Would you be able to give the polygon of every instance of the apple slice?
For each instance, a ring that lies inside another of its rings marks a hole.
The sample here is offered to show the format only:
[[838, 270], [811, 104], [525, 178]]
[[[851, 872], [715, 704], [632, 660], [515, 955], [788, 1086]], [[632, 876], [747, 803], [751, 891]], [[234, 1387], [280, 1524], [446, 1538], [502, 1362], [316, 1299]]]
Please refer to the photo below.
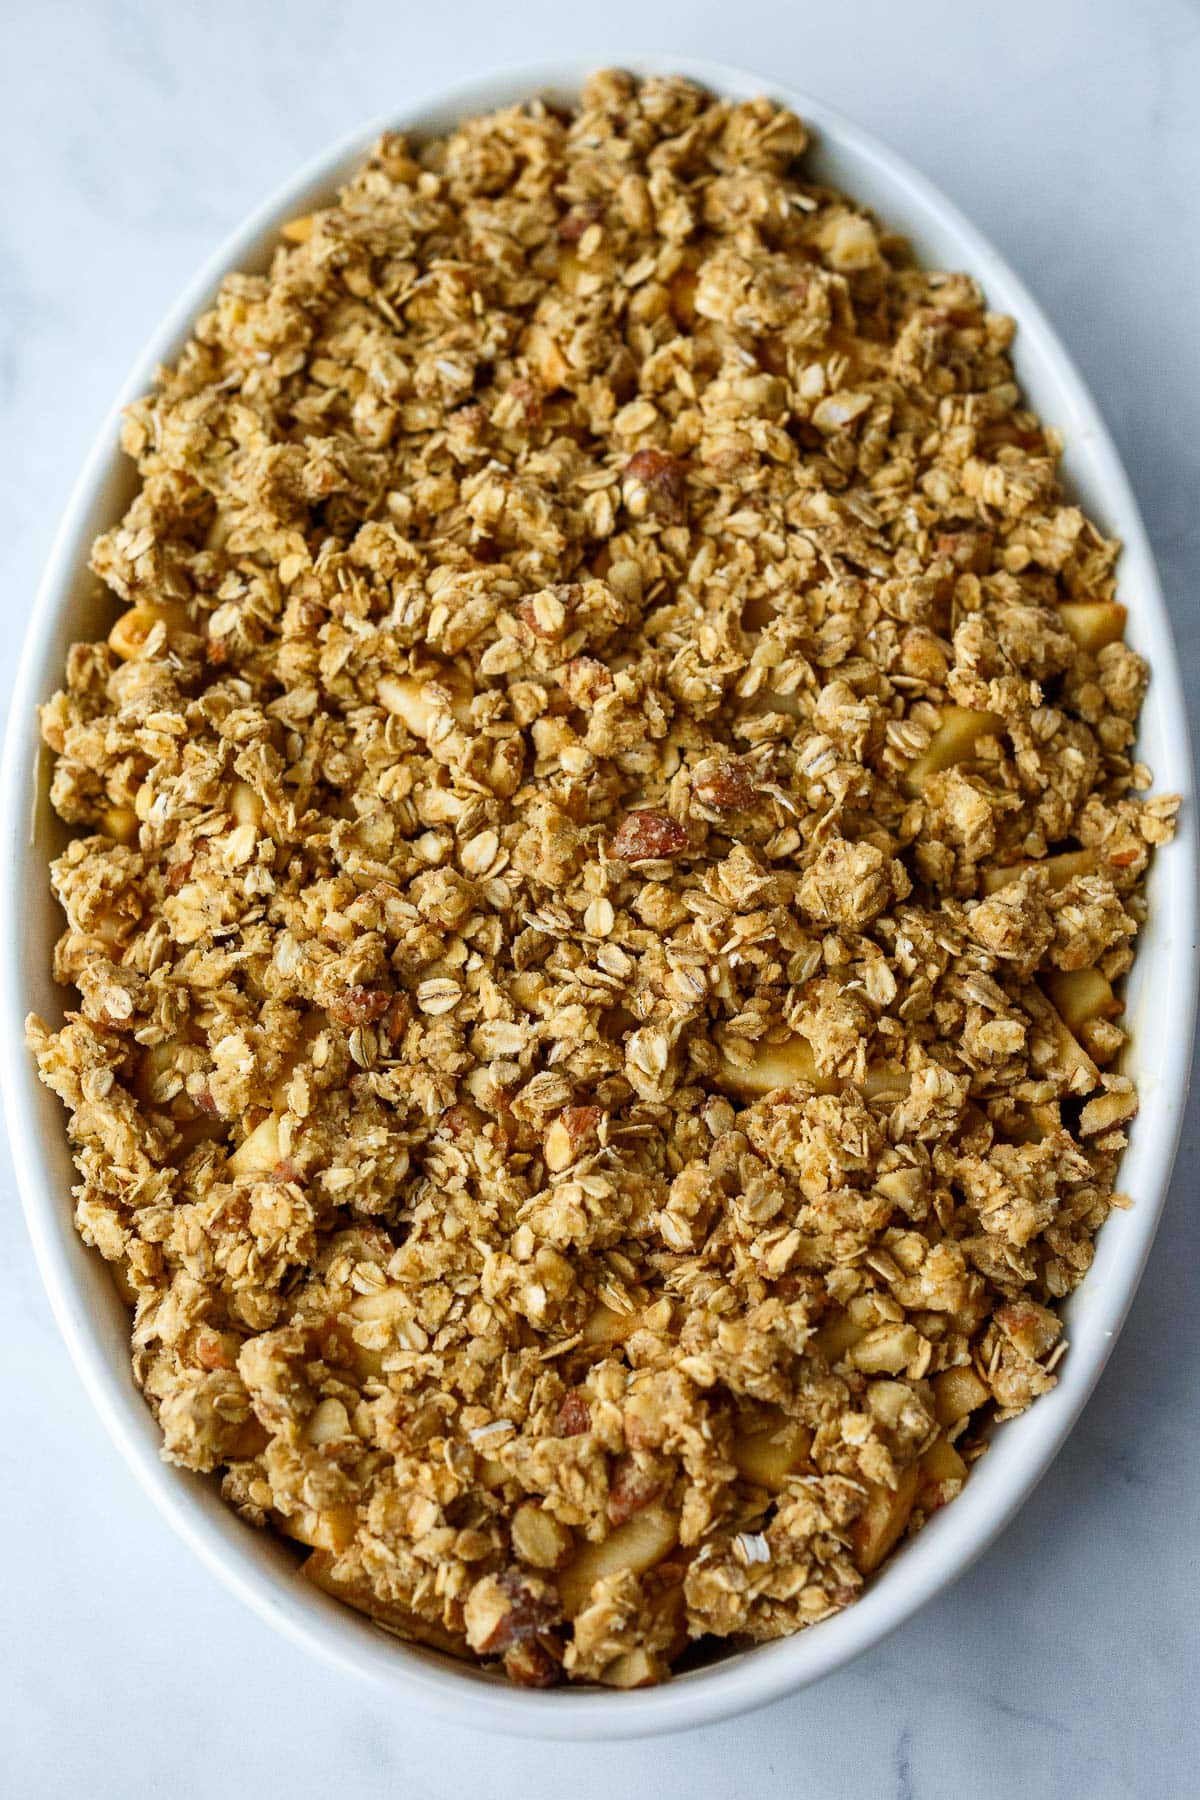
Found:
[[867, 1483], [868, 1495], [866, 1506], [852, 1527], [851, 1546], [856, 1566], [863, 1575], [874, 1571], [894, 1547], [904, 1531], [912, 1514], [921, 1480], [921, 1469], [915, 1464], [902, 1473], [895, 1490], [876, 1482]]
[[789, 1477], [807, 1464], [814, 1434], [808, 1427], [786, 1417], [780, 1409], [773, 1409], [776, 1418], [754, 1431], [736, 1433], [732, 1449], [732, 1457], [741, 1478], [777, 1493], [786, 1486]]
[[1062, 624], [1077, 645], [1094, 653], [1112, 643], [1123, 641], [1128, 610], [1124, 605], [1113, 602], [1064, 602], [1058, 608]]
[[1028, 869], [1039, 869], [1048, 877], [1051, 890], [1057, 890], [1076, 877], [1094, 872], [1097, 860], [1095, 850], [1083, 849], [1035, 859], [1025, 859], [1003, 867], [987, 869], [983, 874], [983, 893], [989, 895], [1010, 884]]
[[903, 791], [911, 797], [917, 797], [932, 774], [973, 758], [980, 738], [999, 734], [1003, 729], [1003, 720], [994, 713], [956, 706], [948, 706], [942, 710], [939, 725], [925, 751], [910, 764], [902, 779]]
[[627, 1570], [640, 1575], [664, 1559], [674, 1547], [678, 1539], [678, 1518], [665, 1509], [652, 1506], [637, 1513], [603, 1539], [587, 1542], [557, 1578], [565, 1617], [574, 1618], [586, 1607], [596, 1582]]
[[934, 1410], [938, 1423], [944, 1426], [954, 1425], [987, 1402], [991, 1397], [989, 1389], [970, 1365], [949, 1368], [933, 1378]]
[[465, 1660], [470, 1656], [464, 1639], [436, 1624], [421, 1618], [399, 1603], [381, 1600], [365, 1577], [351, 1578], [337, 1573], [337, 1556], [325, 1549], [317, 1549], [302, 1563], [301, 1574], [322, 1591], [368, 1617], [381, 1626], [404, 1639], [431, 1647]]
[[1044, 986], [1052, 1003], [1069, 1029], [1076, 1034], [1095, 1019], [1116, 1017], [1123, 1009], [1122, 1002], [1118, 999], [1107, 979], [1095, 967], [1069, 971], [1054, 971], [1044, 977]]

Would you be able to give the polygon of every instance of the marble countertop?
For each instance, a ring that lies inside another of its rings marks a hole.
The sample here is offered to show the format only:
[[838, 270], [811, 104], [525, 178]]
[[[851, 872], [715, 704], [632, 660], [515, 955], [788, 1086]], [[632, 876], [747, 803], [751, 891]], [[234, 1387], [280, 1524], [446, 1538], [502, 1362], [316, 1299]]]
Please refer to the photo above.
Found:
[[[0, 136], [0, 423], [1, 695], [7, 697], [20, 629], [67, 492], [127, 365], [191, 272], [249, 207], [335, 135], [431, 86], [506, 62], [581, 51], [609, 61], [645, 48], [739, 61], [824, 96], [894, 144], [954, 197], [1013, 262], [1059, 326], [1109, 419], [1148, 520], [1189, 674], [1200, 656], [1200, 364], [1195, 347], [1200, 288], [1200, 15], [1190, 0], [1015, 0], [991, 9], [950, 0], [849, 0], [820, 8], [761, 0], [608, 0], [602, 21], [547, 0], [418, 8], [399, 0], [44, 1], [10, 17]], [[0, 1541], [4, 1542], [0, 1790], [14, 1796], [212, 1800], [228, 1794], [456, 1796], [784, 1800], [799, 1794], [861, 1800], [1177, 1797], [1197, 1792], [1197, 1545], [1200, 1541], [1200, 1312], [1195, 1297], [1200, 1230], [1193, 1201], [1200, 1107], [1191, 1107], [1171, 1203], [1132, 1317], [1081, 1425], [1015, 1524], [959, 1584], [873, 1653], [817, 1688], [750, 1718], [671, 1740], [547, 1749], [445, 1729], [308, 1660], [220, 1590], [152, 1510], [95, 1419], [50, 1319], [0, 1151], [6, 1253], [0, 1263], [0, 1363], [7, 1416], [0, 1431]]]

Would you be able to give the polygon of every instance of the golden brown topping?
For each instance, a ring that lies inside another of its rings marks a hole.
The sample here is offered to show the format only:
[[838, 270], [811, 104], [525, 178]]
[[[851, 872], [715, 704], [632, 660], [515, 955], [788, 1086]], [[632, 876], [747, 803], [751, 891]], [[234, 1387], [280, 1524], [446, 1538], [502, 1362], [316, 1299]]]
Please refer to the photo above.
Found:
[[287, 226], [266, 272], [229, 277], [178, 358], [123, 426], [141, 486], [91, 558], [122, 610], [106, 641], [76, 646], [42, 719], [58, 811], [77, 833], [51, 870], [66, 921], [53, 972], [75, 990], [58, 1030], [30, 1021], [41, 1074], [70, 1110], [78, 1223], [133, 1305], [132, 1366], [174, 1462], [218, 1474], [229, 1505], [309, 1546], [305, 1577], [393, 1632], [540, 1687], [563, 1679], [631, 1688], [665, 1678], [691, 1639], [776, 1639], [846, 1607], [897, 1540], [958, 1493], [990, 1425], [1047, 1391], [1064, 1348], [1054, 1307], [1086, 1273], [1138, 1099], [1121, 1068], [1122, 1001], [1152, 848], [1170, 839], [1175, 800], [1151, 797], [1132, 748], [1148, 670], [1125, 642], [1114, 545], [1060, 490], [1056, 438], [1023, 409], [1010, 358], [1012, 332], [967, 276], [921, 270], [866, 209], [807, 180], [804, 126], [768, 101], [717, 101], [689, 82], [601, 72], [572, 112], [538, 103], [472, 120], [429, 144], [388, 134], [332, 204]]

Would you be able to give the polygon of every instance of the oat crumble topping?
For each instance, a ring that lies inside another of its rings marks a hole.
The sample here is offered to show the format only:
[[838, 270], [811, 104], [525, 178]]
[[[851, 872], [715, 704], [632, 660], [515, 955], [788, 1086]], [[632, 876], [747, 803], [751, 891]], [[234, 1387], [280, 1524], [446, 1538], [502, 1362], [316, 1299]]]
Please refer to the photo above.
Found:
[[769, 102], [718, 102], [688, 81], [596, 74], [572, 115], [534, 101], [420, 146], [387, 135], [331, 208], [287, 225], [268, 275], [233, 275], [122, 434], [142, 484], [123, 521], [96, 542], [92, 568], [126, 607], [106, 642], [77, 645], [42, 719], [58, 812], [81, 831], [52, 869], [67, 921], [54, 972], [79, 995], [61, 1030], [29, 1021], [41, 1073], [71, 1110], [78, 1229], [116, 1268], [134, 1311], [133, 1366], [175, 1464], [217, 1474], [232, 1507], [308, 1546], [305, 1574], [400, 1636], [496, 1663], [519, 1684], [658, 1682], [693, 1647], [789, 1634], [846, 1606], [896, 1542], [960, 1489], [989, 1420], [1014, 1415], [1052, 1385], [1063, 1342], [1054, 1306], [1087, 1272], [1135, 1105], [1114, 985], [1130, 966], [1149, 854], [1171, 835], [1175, 797], [1152, 799], [1132, 748], [1147, 668], [1124, 644], [1113, 544], [1060, 491], [1057, 435], [1022, 406], [1008, 355], [1013, 332], [966, 276], [921, 270], [872, 215], [805, 179], [803, 123]]

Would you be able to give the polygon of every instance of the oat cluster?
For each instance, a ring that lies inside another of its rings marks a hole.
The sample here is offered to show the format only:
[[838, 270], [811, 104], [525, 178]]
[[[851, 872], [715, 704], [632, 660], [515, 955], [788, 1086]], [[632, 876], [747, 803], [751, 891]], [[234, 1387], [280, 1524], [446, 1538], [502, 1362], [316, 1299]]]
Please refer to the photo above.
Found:
[[803, 123], [770, 102], [719, 102], [688, 82], [600, 73], [571, 114], [533, 101], [419, 146], [389, 134], [330, 208], [288, 225], [266, 275], [234, 275], [123, 431], [141, 486], [123, 521], [96, 542], [92, 568], [126, 607], [106, 642], [79, 644], [43, 719], [58, 813], [80, 831], [52, 870], [67, 922], [54, 970], [79, 996], [60, 1030], [29, 1022], [42, 1074], [71, 1110], [78, 1229], [115, 1267], [133, 1303], [133, 1368], [176, 1465], [217, 1474], [230, 1506], [308, 1547], [304, 1573], [401, 1636], [500, 1664], [515, 1682], [645, 1684], [713, 1648], [788, 1634], [847, 1605], [895, 1542], [959, 1489], [988, 1420], [1016, 1413], [1052, 1384], [1062, 1341], [1054, 1306], [1087, 1272], [1136, 1096], [1117, 1066], [1120, 1005], [1151, 847], [1169, 838], [1173, 810], [1131, 755], [1147, 668], [1123, 643], [1112, 543], [1060, 491], [1057, 436], [1022, 406], [1008, 355], [1013, 332], [966, 276], [924, 271], [865, 209], [805, 178]]

